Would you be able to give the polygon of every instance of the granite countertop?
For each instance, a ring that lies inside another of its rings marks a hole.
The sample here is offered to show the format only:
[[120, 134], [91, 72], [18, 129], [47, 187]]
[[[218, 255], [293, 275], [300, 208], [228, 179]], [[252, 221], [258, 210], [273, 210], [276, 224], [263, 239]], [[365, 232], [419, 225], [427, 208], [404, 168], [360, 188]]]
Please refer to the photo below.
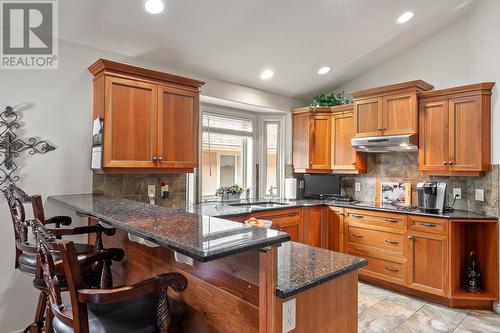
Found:
[[254, 228], [241, 223], [230, 221], [215, 217], [157, 206], [121, 198], [92, 194], [77, 194], [73, 195], [62, 195], [48, 197], [51, 201], [60, 203], [73, 209], [77, 212], [94, 217], [99, 220], [131, 234], [169, 248], [199, 261], [204, 262], [249, 250], [279, 244], [290, 240], [290, 236], [286, 233], [271, 229]]
[[367, 265], [367, 261], [364, 259], [345, 254], [314, 247], [307, 245], [294, 242], [287, 242], [282, 244], [278, 249], [278, 277], [276, 291], [276, 296], [283, 298], [287, 298], [308, 289], [348, 273], [359, 269]]
[[[361, 202], [357, 201], [349, 202], [307, 199], [289, 200], [277, 199], [272, 201], [282, 203], [282, 205], [276, 205], [272, 207], [242, 206], [232, 206], [230, 205], [239, 202], [229, 202], [224, 204], [217, 202], [208, 202], [192, 205], [186, 209], [187, 211], [200, 214], [219, 217], [230, 217], [249, 214], [255, 212], [302, 207], [323, 205], [347, 208], [362, 209], [380, 211], [410, 215], [424, 216], [440, 218], [445, 218], [455, 220], [498, 220], [498, 217], [464, 210], [456, 210], [450, 213], [436, 214], [424, 212], [418, 209], [413, 209], [407, 210], [397, 206], [388, 204], [376, 204], [372, 202]], [[253, 199], [249, 202], [258, 202], [269, 201], [269, 199]], [[241, 202], [245, 202], [243, 199]]]

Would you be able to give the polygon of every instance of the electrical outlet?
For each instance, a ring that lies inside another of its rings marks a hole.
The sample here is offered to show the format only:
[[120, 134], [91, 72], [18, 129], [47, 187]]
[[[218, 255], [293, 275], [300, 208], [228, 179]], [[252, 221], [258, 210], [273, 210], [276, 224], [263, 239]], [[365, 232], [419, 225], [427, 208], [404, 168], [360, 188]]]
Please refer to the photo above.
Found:
[[156, 190], [156, 186], [154, 185], [149, 185], [148, 184], [147, 191], [149, 197], [154, 197], [156, 193], [155, 194]]
[[361, 184], [357, 182], [355, 184], [355, 190], [356, 192], [360, 192], [361, 190]]
[[484, 201], [484, 189], [476, 189], [475, 192], [475, 200], [478, 201]]
[[289, 332], [295, 329], [296, 327], [296, 299], [294, 298], [290, 300], [283, 303], [282, 306], [283, 315], [282, 318], [282, 332], [285, 333]]
[[462, 199], [461, 190], [461, 188], [453, 188], [453, 199], [460, 200]]

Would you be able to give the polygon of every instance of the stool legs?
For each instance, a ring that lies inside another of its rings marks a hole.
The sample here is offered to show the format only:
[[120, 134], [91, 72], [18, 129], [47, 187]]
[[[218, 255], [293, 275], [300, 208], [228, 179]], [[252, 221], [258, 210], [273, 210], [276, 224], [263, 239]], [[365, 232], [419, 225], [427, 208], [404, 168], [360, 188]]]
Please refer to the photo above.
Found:
[[42, 329], [44, 325], [44, 317], [45, 315], [48, 298], [46, 293], [44, 292], [40, 292], [40, 293], [35, 314], [35, 316], [33, 324], [31, 324], [29, 332], [32, 333], [42, 333]]

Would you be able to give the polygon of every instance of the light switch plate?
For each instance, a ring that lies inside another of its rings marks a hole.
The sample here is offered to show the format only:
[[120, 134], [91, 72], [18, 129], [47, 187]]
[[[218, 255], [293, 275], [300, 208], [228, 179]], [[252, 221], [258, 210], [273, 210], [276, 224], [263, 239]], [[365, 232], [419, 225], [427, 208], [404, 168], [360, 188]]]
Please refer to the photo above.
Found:
[[156, 186], [154, 185], [148, 185], [147, 190], [148, 196], [153, 196], [154, 198], [156, 190]]
[[475, 200], [478, 201], [484, 201], [484, 189], [476, 189], [475, 192]]
[[282, 309], [283, 313], [282, 320], [282, 332], [285, 333], [289, 332], [295, 329], [296, 327], [296, 299], [294, 298], [292, 299], [287, 301], [282, 304]]
[[453, 188], [453, 199], [460, 200], [462, 199], [461, 192], [461, 188]]
[[356, 192], [360, 192], [361, 190], [361, 184], [357, 182], [355, 184], [355, 190]]

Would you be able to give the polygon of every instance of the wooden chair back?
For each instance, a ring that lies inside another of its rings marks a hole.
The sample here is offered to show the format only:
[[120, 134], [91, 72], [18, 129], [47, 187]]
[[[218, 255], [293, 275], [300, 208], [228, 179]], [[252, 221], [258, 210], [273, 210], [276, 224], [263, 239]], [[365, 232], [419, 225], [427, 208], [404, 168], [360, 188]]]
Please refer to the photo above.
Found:
[[26, 216], [24, 206], [24, 204], [31, 201], [31, 198], [22, 190], [12, 183], [8, 188], [2, 190], [7, 201], [14, 230], [14, 235], [16, 248], [15, 261], [15, 268], [19, 268], [19, 264], [18, 260], [20, 255], [24, 252], [36, 254], [36, 246], [29, 243], [29, 226], [26, 222]]
[[[52, 232], [48, 230], [40, 220], [36, 219], [29, 221], [36, 239], [38, 260], [42, 271], [43, 278], [48, 290], [50, 304], [53, 315], [65, 324], [73, 328], [75, 333], [80, 332], [88, 332], [88, 320], [87, 316], [86, 305], [78, 302], [78, 289], [84, 287], [81, 283], [81, 274], [77, 256], [74, 244], [70, 241], [59, 241]], [[65, 290], [69, 291], [71, 303], [71, 311], [67, 310], [62, 301], [62, 297], [61, 272], [64, 268], [64, 278], [66, 282]], [[56, 251], [60, 254], [62, 259], [56, 262], [53, 255]]]

